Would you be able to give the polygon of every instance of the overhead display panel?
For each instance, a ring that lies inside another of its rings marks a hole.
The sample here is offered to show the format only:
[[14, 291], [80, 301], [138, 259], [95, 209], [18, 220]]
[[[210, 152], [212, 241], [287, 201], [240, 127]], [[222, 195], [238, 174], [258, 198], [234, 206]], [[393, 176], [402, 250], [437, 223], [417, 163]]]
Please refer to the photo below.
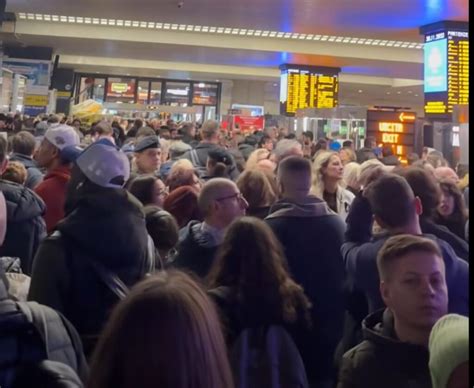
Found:
[[425, 34], [424, 59], [424, 77], [425, 113], [426, 117], [451, 120], [454, 105], [469, 105], [469, 33], [464, 24], [455, 22], [441, 22], [433, 25], [422, 27], [421, 32]]
[[280, 66], [281, 73], [280, 80], [280, 113], [287, 116], [294, 116], [298, 109], [315, 108], [333, 108], [338, 106], [338, 97], [339, 83], [338, 76], [340, 68], [306, 66], [285, 64]]

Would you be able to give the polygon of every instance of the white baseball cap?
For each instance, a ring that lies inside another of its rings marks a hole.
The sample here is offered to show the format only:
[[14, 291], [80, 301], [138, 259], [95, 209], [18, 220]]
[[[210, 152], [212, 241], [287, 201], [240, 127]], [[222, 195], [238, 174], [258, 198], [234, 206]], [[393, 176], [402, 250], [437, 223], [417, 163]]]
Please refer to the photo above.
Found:
[[66, 147], [74, 147], [79, 146], [80, 142], [79, 136], [76, 132], [75, 129], [67, 125], [57, 125], [59, 126], [50, 127], [46, 132], [44, 136], [49, 142], [62, 151]]

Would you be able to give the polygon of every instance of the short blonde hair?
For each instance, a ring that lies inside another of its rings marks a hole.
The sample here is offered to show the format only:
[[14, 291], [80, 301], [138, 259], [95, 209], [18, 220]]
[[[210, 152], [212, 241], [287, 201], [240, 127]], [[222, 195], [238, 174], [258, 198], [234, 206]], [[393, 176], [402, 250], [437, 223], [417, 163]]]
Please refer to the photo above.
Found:
[[256, 168], [259, 161], [263, 159], [268, 159], [270, 155], [270, 151], [266, 149], [261, 148], [253, 151], [249, 156], [246, 162], [245, 166], [245, 170], [251, 170]]
[[350, 162], [344, 166], [343, 181], [345, 184], [345, 186], [350, 187], [357, 190], [360, 188], [359, 179], [360, 175], [361, 167], [358, 163], [354, 162]]
[[10, 161], [2, 175], [2, 179], [23, 185], [25, 184], [27, 177], [27, 171], [25, 167], [22, 163], [14, 161]]

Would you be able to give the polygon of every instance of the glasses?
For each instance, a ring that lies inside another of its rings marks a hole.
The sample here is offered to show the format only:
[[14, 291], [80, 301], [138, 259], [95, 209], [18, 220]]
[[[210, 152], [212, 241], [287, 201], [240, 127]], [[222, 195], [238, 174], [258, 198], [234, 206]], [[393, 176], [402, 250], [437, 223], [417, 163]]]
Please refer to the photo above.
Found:
[[245, 199], [242, 194], [242, 193], [239, 192], [229, 196], [218, 198], [217, 197], [216, 201], [221, 201], [229, 199], [231, 199], [235, 198], [241, 200], [245, 200]]

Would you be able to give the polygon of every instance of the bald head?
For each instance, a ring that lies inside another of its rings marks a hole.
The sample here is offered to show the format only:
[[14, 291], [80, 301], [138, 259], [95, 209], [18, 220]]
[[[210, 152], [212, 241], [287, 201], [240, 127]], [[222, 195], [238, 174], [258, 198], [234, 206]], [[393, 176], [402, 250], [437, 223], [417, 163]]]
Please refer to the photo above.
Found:
[[229, 179], [221, 178], [213, 178], [205, 183], [202, 188], [198, 200], [198, 205], [200, 210], [204, 217], [208, 216], [212, 209], [213, 202], [217, 199], [227, 196], [239, 191], [235, 183]]
[[286, 197], [292, 198], [295, 197], [305, 197], [308, 195], [311, 188], [311, 164], [307, 159], [297, 156], [289, 156], [280, 162], [278, 169], [278, 181], [282, 187], [282, 194]]

